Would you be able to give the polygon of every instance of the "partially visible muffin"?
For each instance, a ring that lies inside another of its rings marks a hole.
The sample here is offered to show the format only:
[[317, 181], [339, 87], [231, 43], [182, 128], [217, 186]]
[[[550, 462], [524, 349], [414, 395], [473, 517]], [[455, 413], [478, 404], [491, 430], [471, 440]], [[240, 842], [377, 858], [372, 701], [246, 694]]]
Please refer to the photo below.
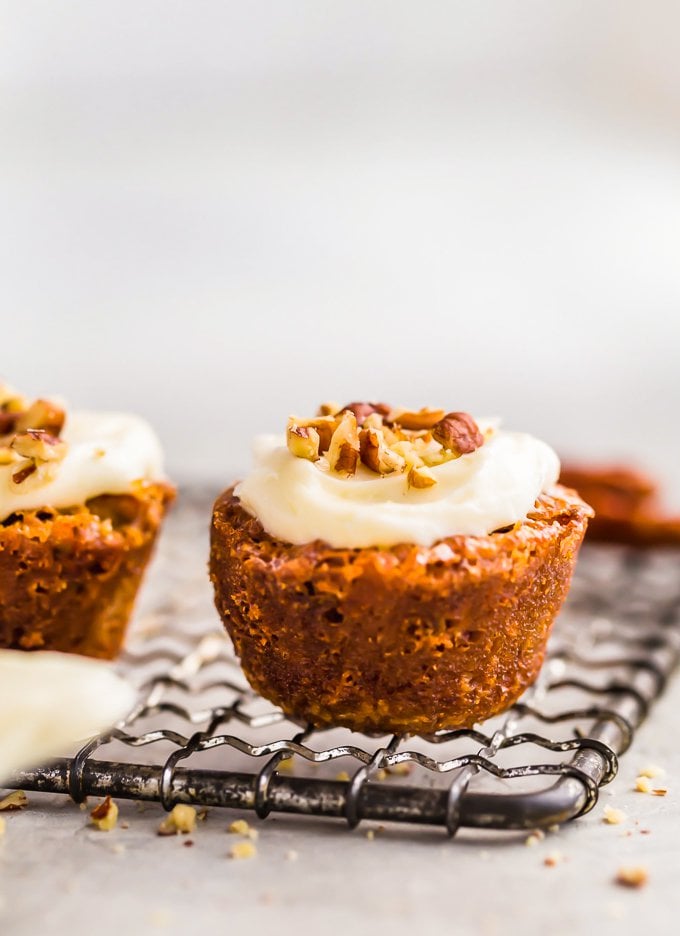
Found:
[[290, 420], [287, 444], [270, 438], [259, 443], [256, 469], [245, 482], [219, 496], [213, 512], [210, 570], [218, 608], [252, 686], [295, 719], [319, 726], [339, 725], [368, 732], [429, 733], [440, 729], [470, 726], [508, 708], [533, 681], [540, 670], [551, 625], [568, 591], [576, 558], [592, 510], [573, 492], [555, 484], [560, 465], [551, 449], [536, 440], [477, 424], [468, 414], [429, 410], [406, 414], [373, 404], [351, 404], [311, 420]]
[[61, 650], [110, 659], [119, 652], [141, 580], [167, 508], [174, 498], [174, 488], [163, 476], [159, 442], [149, 426], [138, 417], [119, 414], [68, 413], [60, 403], [47, 400], [29, 402], [5, 385], [0, 388], [0, 648]]

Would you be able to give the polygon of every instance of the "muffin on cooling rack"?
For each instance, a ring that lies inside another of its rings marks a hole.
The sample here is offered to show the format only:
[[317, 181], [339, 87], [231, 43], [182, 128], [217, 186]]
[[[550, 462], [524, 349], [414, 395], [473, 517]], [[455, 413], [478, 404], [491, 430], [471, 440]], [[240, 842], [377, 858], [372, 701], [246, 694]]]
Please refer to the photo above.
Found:
[[174, 498], [174, 488], [163, 478], [161, 449], [154, 433], [144, 421], [134, 415], [68, 412], [58, 402], [42, 399], [30, 402], [5, 385], [0, 385], [0, 648], [65, 650], [95, 657], [113, 658], [121, 647], [132, 606], [167, 506]]
[[423, 733], [471, 725], [508, 708], [535, 679], [541, 666], [551, 625], [567, 593], [591, 509], [572, 491], [556, 485], [560, 462], [550, 447], [528, 435], [508, 432], [459, 412], [395, 410], [385, 404], [353, 403], [345, 407], [323, 406], [315, 419], [290, 419], [286, 435], [259, 438], [253, 473], [217, 498], [212, 519], [210, 572], [218, 608], [252, 686], [295, 719], [319, 726], [342, 725], [359, 731]]

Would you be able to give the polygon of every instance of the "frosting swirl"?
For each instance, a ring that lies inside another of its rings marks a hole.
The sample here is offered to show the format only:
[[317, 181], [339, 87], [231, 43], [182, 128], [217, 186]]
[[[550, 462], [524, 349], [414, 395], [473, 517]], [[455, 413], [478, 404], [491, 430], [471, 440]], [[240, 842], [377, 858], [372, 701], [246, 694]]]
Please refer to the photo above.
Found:
[[[277, 435], [261, 436], [256, 440], [254, 469], [234, 490], [244, 508], [261, 522], [268, 534], [297, 546], [320, 538], [334, 548], [357, 548], [394, 545], [404, 542], [427, 546], [452, 535], [485, 535], [525, 519], [541, 492], [557, 482], [560, 466], [558, 457], [549, 445], [527, 434], [496, 430], [489, 432], [486, 443], [471, 453], [429, 468], [438, 483], [425, 489], [413, 489], [401, 473], [379, 476], [360, 465], [354, 477], [341, 477], [306, 459], [296, 457], [287, 449], [285, 437]], [[480, 429], [492, 427], [488, 420], [479, 422]]]

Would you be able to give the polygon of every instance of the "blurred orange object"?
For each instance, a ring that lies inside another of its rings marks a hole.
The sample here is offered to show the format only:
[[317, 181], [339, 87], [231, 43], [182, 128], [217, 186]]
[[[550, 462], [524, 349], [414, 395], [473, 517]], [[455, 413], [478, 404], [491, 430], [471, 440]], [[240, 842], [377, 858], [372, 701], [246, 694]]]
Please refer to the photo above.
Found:
[[680, 547], [680, 517], [667, 514], [660, 505], [658, 496], [659, 488], [655, 480], [641, 471], [622, 465], [602, 465], [563, 464], [559, 482], [566, 487], [575, 489], [584, 500], [594, 508], [595, 516], [588, 525], [587, 539], [646, 547], [665, 546]]

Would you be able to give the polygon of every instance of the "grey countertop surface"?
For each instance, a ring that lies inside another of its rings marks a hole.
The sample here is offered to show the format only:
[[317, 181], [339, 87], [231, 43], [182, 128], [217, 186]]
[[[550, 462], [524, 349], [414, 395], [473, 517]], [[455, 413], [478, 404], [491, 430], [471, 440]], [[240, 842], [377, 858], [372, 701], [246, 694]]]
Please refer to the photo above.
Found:
[[[256, 857], [237, 861], [228, 856], [236, 837], [226, 832], [230, 821], [245, 814], [213, 808], [191, 836], [160, 837], [155, 833], [164, 814], [159, 804], [120, 801], [119, 825], [108, 834], [88, 826], [88, 814], [63, 795], [30, 794], [26, 810], [6, 814], [6, 833], [0, 840], [0, 932], [5, 936], [94, 932], [99, 934], [215, 931], [232, 933], [297, 931], [422, 933], [436, 930], [484, 936], [510, 932], [551, 934], [673, 932], [680, 907], [677, 879], [680, 866], [680, 750], [677, 743], [680, 679], [675, 678], [638, 733], [632, 749], [621, 758], [619, 776], [602, 791], [595, 810], [529, 846], [526, 833], [478, 833], [464, 829], [452, 841], [440, 830], [365, 823], [351, 833], [342, 821], [276, 815], [262, 821], [246, 814], [258, 833]], [[204, 569], [207, 546], [205, 534], [208, 498], [198, 508], [179, 510], [168, 527], [138, 611], [138, 623], [149, 619], [160, 599], [167, 600], [167, 566], [177, 569], [172, 588], [180, 610], [193, 615], [213, 615]], [[637, 772], [652, 763], [666, 772], [656, 783], [669, 789], [664, 797], [634, 791]], [[650, 876], [646, 887], [626, 890], [613, 880], [622, 865], [643, 866]], [[618, 826], [603, 821], [605, 805], [619, 807], [627, 816]]]

